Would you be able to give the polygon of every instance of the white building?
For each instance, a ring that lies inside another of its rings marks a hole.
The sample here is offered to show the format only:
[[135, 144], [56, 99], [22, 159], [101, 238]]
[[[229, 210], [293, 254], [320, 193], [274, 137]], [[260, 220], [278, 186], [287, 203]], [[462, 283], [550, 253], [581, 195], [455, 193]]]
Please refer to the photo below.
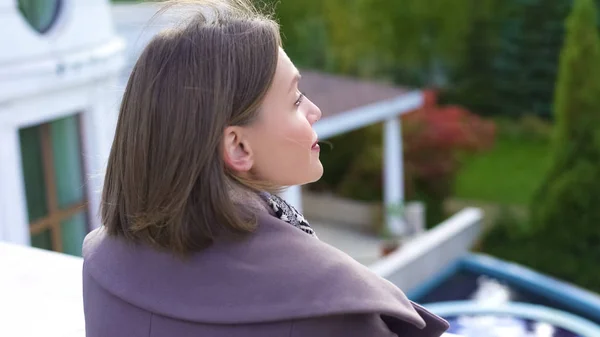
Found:
[[79, 255], [84, 234], [98, 225], [97, 214], [101, 177], [111, 143], [120, 94], [117, 88], [117, 79], [124, 62], [124, 41], [114, 33], [109, 0], [0, 0], [0, 105], [0, 240], [25, 245], [29, 245]]

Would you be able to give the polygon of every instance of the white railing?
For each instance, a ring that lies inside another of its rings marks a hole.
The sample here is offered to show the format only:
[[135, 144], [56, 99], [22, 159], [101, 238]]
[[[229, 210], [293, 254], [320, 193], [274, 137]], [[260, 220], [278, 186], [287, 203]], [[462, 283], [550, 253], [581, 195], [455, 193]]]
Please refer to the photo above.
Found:
[[387, 279], [403, 290], [408, 291], [415, 288], [434, 277], [442, 270], [469, 252], [475, 242], [479, 236], [483, 217], [483, 211], [477, 208], [466, 208], [430, 230], [412, 239], [395, 252], [373, 264], [369, 267], [377, 274]]

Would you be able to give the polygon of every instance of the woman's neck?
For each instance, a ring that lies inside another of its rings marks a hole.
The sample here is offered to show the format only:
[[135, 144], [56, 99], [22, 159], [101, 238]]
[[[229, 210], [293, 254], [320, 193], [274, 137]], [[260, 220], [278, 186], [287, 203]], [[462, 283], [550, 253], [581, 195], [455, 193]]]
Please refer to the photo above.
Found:
[[270, 209], [265, 200], [261, 197], [260, 192], [256, 192], [247, 188], [239, 186], [236, 186], [229, 189], [229, 193], [230, 197], [234, 204], [243, 205], [259, 212], [268, 212]]

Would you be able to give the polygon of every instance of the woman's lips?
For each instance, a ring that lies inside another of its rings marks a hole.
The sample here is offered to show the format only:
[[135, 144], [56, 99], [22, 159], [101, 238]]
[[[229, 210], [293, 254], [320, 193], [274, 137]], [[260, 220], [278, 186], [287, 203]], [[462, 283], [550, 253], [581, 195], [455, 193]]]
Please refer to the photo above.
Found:
[[320, 147], [318, 143], [318, 140], [314, 142], [311, 149], [317, 151], [321, 150], [320, 149]]

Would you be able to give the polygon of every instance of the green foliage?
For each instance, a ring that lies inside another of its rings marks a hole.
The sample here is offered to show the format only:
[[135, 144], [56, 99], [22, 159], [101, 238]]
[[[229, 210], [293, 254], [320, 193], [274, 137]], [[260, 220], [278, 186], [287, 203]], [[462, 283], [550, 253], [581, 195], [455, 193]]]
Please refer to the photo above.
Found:
[[[460, 104], [479, 114], [509, 115], [516, 116], [533, 114], [548, 119], [552, 118], [552, 106], [557, 74], [559, 53], [564, 39], [564, 21], [572, 6], [573, 0], [504, 0], [489, 2], [488, 6], [481, 6], [471, 25], [471, 32], [466, 41], [466, 52], [463, 61], [454, 74], [443, 101]], [[471, 6], [478, 6], [476, 0]], [[598, 5], [600, 0], [595, 0]]]
[[369, 149], [361, 152], [352, 163], [347, 172], [345, 179], [340, 182], [339, 189], [340, 195], [348, 196], [355, 200], [372, 201], [374, 200], [381, 201], [383, 193], [383, 178], [382, 173], [383, 149], [381, 144], [374, 144]]
[[[389, 0], [364, 0], [362, 11], [368, 26], [368, 39], [373, 43], [373, 47], [385, 56], [385, 60], [391, 60], [390, 69], [395, 75], [396, 81], [405, 85], [439, 85], [445, 81], [446, 69], [457, 65], [462, 60], [465, 50], [465, 39], [468, 34], [473, 15], [471, 8], [472, 0], [413, 0], [403, 1], [401, 5], [391, 4]], [[490, 0], [481, 0], [487, 4]]]
[[472, 111], [482, 115], [490, 115], [498, 112], [496, 106], [499, 99], [494, 86], [496, 78], [493, 67], [493, 60], [499, 48], [500, 37], [497, 33], [504, 14], [507, 1], [475, 1], [471, 3], [472, 19], [469, 31], [465, 38], [465, 55], [454, 71], [451, 84], [447, 86], [442, 94], [441, 101], [445, 103], [453, 103], [462, 105]]
[[[570, 230], [572, 222], [562, 224], [564, 229], [551, 235], [547, 232], [541, 232], [534, 230], [526, 218], [521, 217], [505, 208], [488, 231], [485, 232], [479, 245], [479, 251], [524, 265], [549, 275], [583, 287], [596, 292], [600, 292], [600, 284], [597, 271], [597, 262], [600, 257], [599, 251], [589, 249], [589, 245], [596, 245], [600, 244], [596, 236], [585, 239], [575, 237]], [[568, 250], [564, 250], [566, 246], [570, 246]]]
[[326, 26], [327, 22], [323, 4], [320, 0], [305, 0], [301, 1], [287, 0], [254, 0], [256, 4], [267, 12], [273, 12], [276, 20], [279, 22], [283, 42], [283, 46], [288, 54], [298, 67], [327, 70], [329, 66], [329, 33]]
[[372, 42], [367, 38], [370, 30], [365, 19], [362, 7], [366, 0], [327, 0], [322, 2], [323, 6], [323, 10], [327, 13], [327, 20], [326, 27], [328, 31], [330, 54], [334, 67], [333, 71], [345, 74], [360, 75], [365, 75], [362, 68], [364, 60], [366, 59], [373, 49]]
[[482, 252], [508, 260], [532, 266], [532, 260], [536, 259], [540, 252], [535, 251], [540, 248], [534, 244], [537, 242], [531, 233], [528, 221], [522, 217], [518, 216], [513, 210], [506, 206], [501, 206], [498, 213], [490, 227], [483, 233], [479, 248]]
[[[552, 166], [531, 203], [529, 227], [525, 234], [505, 238], [508, 242], [504, 245], [487, 245], [493, 254], [527, 265], [540, 271], [593, 290], [600, 291], [600, 280], [597, 276], [597, 264], [600, 257], [600, 207], [600, 114], [600, 41], [596, 27], [596, 9], [592, 0], [575, 0], [573, 9], [567, 20], [567, 30], [564, 47], [561, 52], [559, 74], [556, 88], [555, 109], [556, 121]], [[502, 236], [498, 234], [494, 241], [502, 240]]]
[[[384, 77], [395, 80], [402, 85], [425, 86], [443, 84], [454, 70], [464, 65], [468, 38], [472, 32], [480, 32], [484, 30], [474, 30], [473, 21], [488, 22], [493, 16], [502, 0], [405, 0], [400, 4], [391, 0], [255, 0], [276, 9], [276, 16], [281, 25], [285, 48], [292, 59], [302, 67], [310, 68], [365, 77]], [[488, 35], [480, 36], [482, 44], [490, 40]]]
[[[537, 199], [533, 206], [534, 221], [540, 228], [550, 227], [557, 217], [564, 221], [566, 216], [570, 221], [584, 220], [596, 212], [600, 218], [600, 211], [594, 211], [597, 207], [596, 199], [600, 199], [600, 189], [583, 187], [589, 182], [600, 180], [600, 161], [600, 41], [596, 27], [596, 12], [592, 0], [577, 0], [572, 13], [567, 20], [567, 35], [564, 47], [561, 53], [559, 76], [556, 89], [555, 110], [556, 120], [552, 167], [540, 189]], [[570, 203], [574, 208], [566, 207]]]
[[507, 9], [507, 15], [503, 20], [501, 27], [501, 42], [498, 55], [495, 60], [494, 66], [495, 72], [494, 88], [498, 95], [499, 111], [505, 114], [520, 115], [526, 113], [534, 113], [547, 118], [551, 116], [553, 94], [557, 73], [558, 57], [563, 42], [564, 30], [564, 21], [571, 6], [571, 0], [510, 0]]
[[497, 213], [493, 219], [493, 222], [488, 229], [484, 231], [480, 245], [481, 249], [486, 253], [497, 256], [501, 256], [506, 259], [511, 260], [519, 259], [519, 255], [523, 252], [518, 251], [519, 246], [524, 245], [525, 240], [530, 238], [531, 231], [527, 219], [519, 215], [512, 209], [506, 205], [500, 205]]
[[378, 124], [347, 133], [328, 139], [332, 147], [323, 146], [320, 159], [325, 168], [323, 176], [319, 181], [311, 185], [312, 190], [328, 190], [336, 192], [339, 196], [366, 201], [381, 201], [382, 193], [381, 177], [382, 163], [382, 126]]
[[494, 118], [498, 129], [498, 136], [493, 148], [488, 152], [467, 157], [463, 159], [462, 167], [457, 176], [455, 190], [455, 197], [464, 200], [470, 200], [513, 205], [528, 205], [542, 181], [549, 167], [550, 161], [549, 151], [551, 126], [546, 122], [541, 121], [531, 116], [525, 116], [518, 120]]
[[449, 89], [448, 100], [482, 114], [502, 112], [512, 114], [535, 113], [548, 117], [556, 75], [557, 60], [563, 34], [563, 21], [570, 6], [571, 0], [406, 0], [400, 5], [390, 0], [308, 0], [304, 1], [282, 0], [261, 0], [276, 5], [276, 15], [281, 24], [285, 48], [296, 63], [302, 67], [371, 78], [375, 77], [391, 79], [403, 86], [424, 86]]

